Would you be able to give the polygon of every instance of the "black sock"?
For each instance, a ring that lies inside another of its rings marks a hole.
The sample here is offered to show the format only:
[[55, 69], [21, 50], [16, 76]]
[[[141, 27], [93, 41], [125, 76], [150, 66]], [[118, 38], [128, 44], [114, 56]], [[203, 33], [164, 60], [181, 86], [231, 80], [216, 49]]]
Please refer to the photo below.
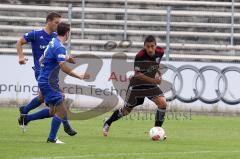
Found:
[[113, 122], [118, 120], [123, 117], [122, 109], [121, 108], [116, 110], [115, 110], [111, 117], [105, 122], [110, 126], [112, 123]]
[[156, 112], [155, 119], [155, 126], [157, 127], [161, 127], [163, 124], [165, 118], [166, 108], [158, 108]]

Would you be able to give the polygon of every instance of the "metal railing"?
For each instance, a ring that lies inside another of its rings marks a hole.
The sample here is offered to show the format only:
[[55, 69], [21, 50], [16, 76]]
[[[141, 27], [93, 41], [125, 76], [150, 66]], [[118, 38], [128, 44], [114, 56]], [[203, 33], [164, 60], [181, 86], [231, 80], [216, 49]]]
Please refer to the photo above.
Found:
[[[28, 5], [5, 5], [7, 4], [0, 5], [0, 10], [15, 11], [20, 11], [24, 10], [25, 12], [32, 11], [55, 11], [67, 13], [68, 17], [62, 20], [67, 21], [71, 24], [80, 24], [81, 27], [72, 29], [73, 33], [81, 33], [81, 39], [71, 39], [71, 35], [68, 44], [68, 52], [71, 53], [71, 44], [86, 43], [90, 41], [90, 39], [86, 39], [86, 34], [95, 34], [95, 35], [108, 33], [117, 35], [122, 34], [123, 38], [118, 40], [127, 40], [130, 35], [141, 35], [154, 34], [158, 36], [165, 36], [166, 40], [165, 43], [161, 43], [166, 49], [166, 59], [169, 60], [171, 56], [171, 49], [176, 48], [195, 49], [204, 49], [223, 50], [230, 51], [232, 55], [237, 55], [236, 52], [240, 50], [240, 46], [235, 44], [236, 38], [240, 39], [240, 33], [235, 32], [236, 29], [240, 29], [240, 25], [235, 23], [235, 19], [240, 17], [240, 13], [235, 12], [235, 6], [239, 7], [240, 3], [237, 3], [233, 0], [231, 2], [209, 2], [205, 1], [201, 2], [197, 1], [162, 1], [152, 0], [148, 1], [138, 0], [137, 1], [131, 0], [123, 0], [111, 1], [114, 2], [123, 2], [123, 8], [97, 8], [89, 7], [85, 4], [89, 0], [81, 0], [81, 7], [73, 7], [71, 4], [67, 7], [41, 6], [36, 7]], [[192, 37], [221, 38], [230, 38], [229, 44], [204, 44], [178, 43], [170, 41], [173, 38]], [[214, 6], [231, 7], [231, 12], [213, 11], [200, 11], [178, 10], [172, 9], [169, 5], [186, 5], [195, 6], [199, 5], [208, 6], [206, 5]], [[193, 22], [176, 22], [172, 20], [175, 16], [190, 17], [201, 17], [224, 18], [229, 18], [232, 23], [215, 23]], [[203, 27], [230, 29], [230, 32], [209, 32], [179, 31], [171, 30], [172, 27], [190, 27], [190, 26], [198, 28]], [[128, 7], [128, 5], [134, 3], [150, 3], [163, 4], [167, 6], [166, 9], [162, 9], [158, 10], [154, 9], [133, 9]], [[124, 16], [123, 20], [91, 19], [86, 18], [86, 14], [100, 14], [98, 13], [107, 14], [120, 13]], [[156, 21], [132, 20], [128, 19], [129, 15], [142, 15], [165, 16], [167, 21]], [[17, 17], [0, 16], [4, 21], [11, 21], [18, 20], [27, 21], [29, 20], [37, 22], [44, 22], [45, 18], [37, 17]], [[167, 28], [163, 31], [141, 30], [133, 30], [129, 29], [129, 26], [147, 26], [149, 22], [150, 25], [161, 26]], [[85, 24], [94, 24], [123, 25], [123, 29], [101, 29], [87, 28]], [[16, 30], [27, 31], [32, 29], [36, 26], [20, 26], [0, 25], [0, 30]], [[81, 13], [81, 19], [72, 18], [74, 13]], [[1, 35], [0, 40], [10, 41], [15, 38], [5, 38]], [[133, 46], [139, 46], [142, 41], [133, 41]], [[92, 39], [92, 43], [98, 45], [100, 41]]]

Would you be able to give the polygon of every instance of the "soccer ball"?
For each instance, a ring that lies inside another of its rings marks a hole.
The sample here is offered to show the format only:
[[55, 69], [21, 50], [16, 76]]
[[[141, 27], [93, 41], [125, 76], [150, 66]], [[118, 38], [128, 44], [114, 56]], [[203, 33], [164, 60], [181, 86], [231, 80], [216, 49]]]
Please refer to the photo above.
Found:
[[163, 128], [161, 127], [154, 127], [150, 129], [149, 134], [150, 138], [154, 141], [165, 140], [166, 138], [165, 132]]

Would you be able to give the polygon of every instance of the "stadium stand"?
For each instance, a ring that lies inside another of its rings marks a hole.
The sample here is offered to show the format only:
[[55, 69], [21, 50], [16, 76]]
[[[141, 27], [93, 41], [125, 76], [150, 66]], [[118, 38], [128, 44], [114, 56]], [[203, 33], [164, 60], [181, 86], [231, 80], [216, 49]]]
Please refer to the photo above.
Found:
[[[166, 47], [167, 7], [171, 6], [170, 37], [170, 59], [213, 60], [223, 60], [232, 61], [239, 60], [240, 50], [239, 42], [240, 38], [240, 2], [235, 3], [234, 23], [234, 37], [232, 46], [230, 42], [231, 34], [231, 2], [227, 1], [214, 0], [208, 1], [198, 0], [192, 1], [184, 0], [180, 1], [174, 0], [161, 0], [163, 1], [153, 0], [146, 1], [140, 0], [128, 0], [127, 31], [127, 40], [132, 41], [132, 47], [125, 49], [118, 48], [110, 52], [105, 50], [104, 45], [109, 41], [115, 41], [118, 45], [124, 38], [125, 11], [124, 6], [125, 0], [108, 0], [107, 2], [102, 0], [85, 0], [84, 8], [82, 6], [82, 2], [78, 0], [62, 0], [40, 1], [30, 2], [21, 0], [13, 1], [8, 1], [4, 0], [0, 6], [0, 54], [15, 54], [15, 43], [18, 37], [33, 28], [38, 28], [44, 24], [47, 12], [52, 11], [57, 11], [63, 14], [64, 21], [68, 21], [68, 4], [72, 3], [72, 38], [71, 42], [72, 53], [76, 54], [85, 53], [95, 53], [101, 55], [111, 54], [122, 51], [127, 52], [130, 56], [134, 56], [134, 53], [142, 47], [144, 36], [151, 34], [156, 35], [159, 45]], [[29, 47], [25, 52], [30, 54]], [[84, 10], [84, 14], [81, 13]]]

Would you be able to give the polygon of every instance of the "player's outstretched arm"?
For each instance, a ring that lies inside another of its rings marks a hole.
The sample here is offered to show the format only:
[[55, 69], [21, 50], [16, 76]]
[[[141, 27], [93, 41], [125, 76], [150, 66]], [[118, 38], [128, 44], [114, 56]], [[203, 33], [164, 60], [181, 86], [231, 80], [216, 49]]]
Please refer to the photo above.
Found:
[[161, 78], [152, 78], [147, 76], [142, 73], [138, 72], [135, 73], [135, 78], [145, 81], [147, 83], [156, 84], [160, 84], [161, 82]]
[[66, 61], [70, 63], [75, 64], [76, 62], [74, 57], [70, 55], [66, 55]]
[[17, 41], [16, 45], [17, 53], [19, 57], [19, 64], [21, 65], [26, 64], [26, 60], [23, 52], [23, 47], [22, 46], [27, 43], [26, 40], [22, 37]]
[[77, 73], [69, 67], [67, 66], [65, 62], [59, 62], [60, 67], [63, 72], [71, 76], [82, 80], [85, 79], [89, 79], [90, 77], [90, 75], [85, 73], [86, 74], [79, 74]]

